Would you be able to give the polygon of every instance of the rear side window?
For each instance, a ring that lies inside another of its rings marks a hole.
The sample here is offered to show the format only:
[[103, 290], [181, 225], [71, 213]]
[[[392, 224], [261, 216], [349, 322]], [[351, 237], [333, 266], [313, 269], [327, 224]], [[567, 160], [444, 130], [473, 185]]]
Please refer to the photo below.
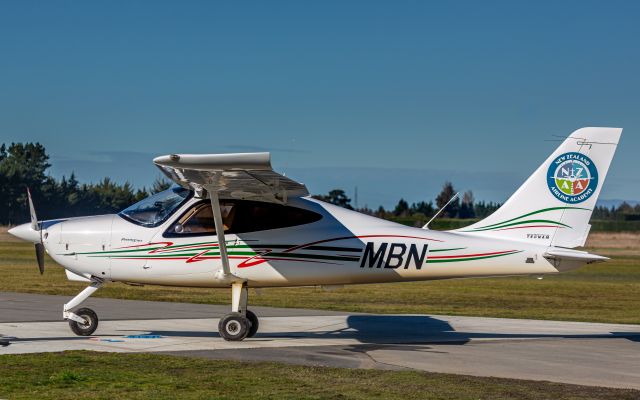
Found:
[[[254, 232], [303, 225], [321, 220], [321, 215], [311, 211], [294, 207], [271, 203], [242, 200], [223, 200], [220, 202], [224, 226], [226, 234], [236, 234]], [[169, 237], [212, 235], [216, 233], [210, 204], [208, 200], [196, 204], [188, 210], [166, 231], [164, 236]]]

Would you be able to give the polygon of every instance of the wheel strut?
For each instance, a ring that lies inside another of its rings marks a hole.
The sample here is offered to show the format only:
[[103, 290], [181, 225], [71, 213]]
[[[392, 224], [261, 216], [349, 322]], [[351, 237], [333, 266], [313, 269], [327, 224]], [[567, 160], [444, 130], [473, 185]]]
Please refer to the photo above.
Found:
[[87, 308], [83, 308], [74, 312], [71, 310], [77, 307], [87, 299], [96, 291], [103, 286], [104, 281], [98, 278], [92, 278], [91, 284], [71, 300], [71, 301], [63, 305], [63, 319], [69, 321], [72, 330], [79, 335], [89, 335], [93, 333], [97, 327], [98, 321], [96, 313], [92, 310]]
[[232, 313], [239, 313], [245, 316], [246, 312], [248, 299], [248, 290], [247, 286], [245, 282], [233, 282], [232, 285]]

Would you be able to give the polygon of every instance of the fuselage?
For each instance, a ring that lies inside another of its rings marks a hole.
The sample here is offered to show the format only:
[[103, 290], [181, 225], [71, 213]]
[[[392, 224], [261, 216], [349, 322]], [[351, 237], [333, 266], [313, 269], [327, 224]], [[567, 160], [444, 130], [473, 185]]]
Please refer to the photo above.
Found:
[[[236, 230], [232, 226], [225, 235], [232, 274], [252, 287], [269, 287], [354, 284], [511, 275], [532, 275], [557, 273], [558, 269], [543, 256], [548, 247], [514, 240], [503, 240], [456, 232], [444, 232], [408, 227], [305, 197], [291, 199], [276, 212], [278, 218], [263, 216], [252, 202], [241, 203], [230, 201], [230, 207], [241, 208], [244, 216], [241, 222], [236, 215]], [[43, 224], [43, 242], [49, 255], [70, 272], [84, 278], [97, 277], [108, 280], [132, 283], [196, 287], [227, 287], [229, 283], [218, 278], [222, 266], [216, 235], [209, 231], [200, 231], [189, 216], [207, 204], [207, 200], [190, 196], [156, 226], [144, 226], [122, 214], [77, 218]]]

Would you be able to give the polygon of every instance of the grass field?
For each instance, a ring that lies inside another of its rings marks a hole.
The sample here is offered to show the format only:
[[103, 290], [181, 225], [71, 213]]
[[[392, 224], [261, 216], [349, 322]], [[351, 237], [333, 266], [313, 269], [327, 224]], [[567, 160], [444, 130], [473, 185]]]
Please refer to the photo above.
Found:
[[196, 399], [207, 398], [230, 399], [370, 399], [374, 398], [393, 399], [581, 399], [614, 399], [618, 400], [637, 399], [640, 395], [639, 391], [579, 386], [547, 382], [475, 377], [421, 372], [342, 369], [319, 367], [305, 367], [271, 363], [242, 363], [230, 361], [219, 361], [146, 354], [123, 354], [83, 352], [67, 352], [12, 356], [2, 356], [2, 372], [0, 376], [0, 398], [21, 399], [76, 399], [80, 398], [103, 399], [176, 399]]
[[[591, 251], [612, 257], [611, 261], [539, 280], [529, 277], [451, 280], [394, 284], [359, 285], [328, 292], [318, 288], [266, 289], [250, 292], [250, 304], [281, 307], [294, 307], [382, 313], [420, 313], [543, 319], [624, 323], [640, 323], [640, 235], [628, 233], [597, 233], [591, 235], [589, 245]], [[67, 281], [63, 269], [47, 258], [47, 268], [43, 277], [38, 274], [32, 245], [14, 240], [4, 232], [0, 232], [0, 291], [12, 291], [37, 293], [75, 295], [86, 285]], [[121, 284], [110, 284], [96, 293], [96, 297], [223, 304], [229, 304], [230, 291], [217, 289], [199, 289], [156, 287], [134, 287]]]

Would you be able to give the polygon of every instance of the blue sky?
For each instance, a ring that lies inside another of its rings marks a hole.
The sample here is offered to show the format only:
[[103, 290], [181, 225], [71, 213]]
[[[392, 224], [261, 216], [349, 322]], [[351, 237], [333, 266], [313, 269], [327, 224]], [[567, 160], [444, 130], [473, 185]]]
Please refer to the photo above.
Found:
[[274, 167], [307, 184], [315, 194], [340, 186], [350, 193], [358, 186], [360, 206], [393, 205], [401, 195], [411, 201], [434, 198], [443, 182], [451, 179], [459, 190], [473, 190], [478, 199], [504, 201], [559, 143], [552, 141], [582, 126], [618, 126], [626, 128], [601, 198], [640, 199], [640, 180], [638, 163], [640, 119], [640, 1], [567, 1], [441, 2], [415, 1], [230, 2], [198, 1], [166, 2], [3, 2], [0, 8], [0, 142], [40, 141], [51, 155], [55, 177], [75, 171], [81, 181], [96, 181], [107, 175], [139, 186], [147, 185], [159, 174], [151, 162], [152, 156], [177, 152], [221, 152], [272, 151]]

